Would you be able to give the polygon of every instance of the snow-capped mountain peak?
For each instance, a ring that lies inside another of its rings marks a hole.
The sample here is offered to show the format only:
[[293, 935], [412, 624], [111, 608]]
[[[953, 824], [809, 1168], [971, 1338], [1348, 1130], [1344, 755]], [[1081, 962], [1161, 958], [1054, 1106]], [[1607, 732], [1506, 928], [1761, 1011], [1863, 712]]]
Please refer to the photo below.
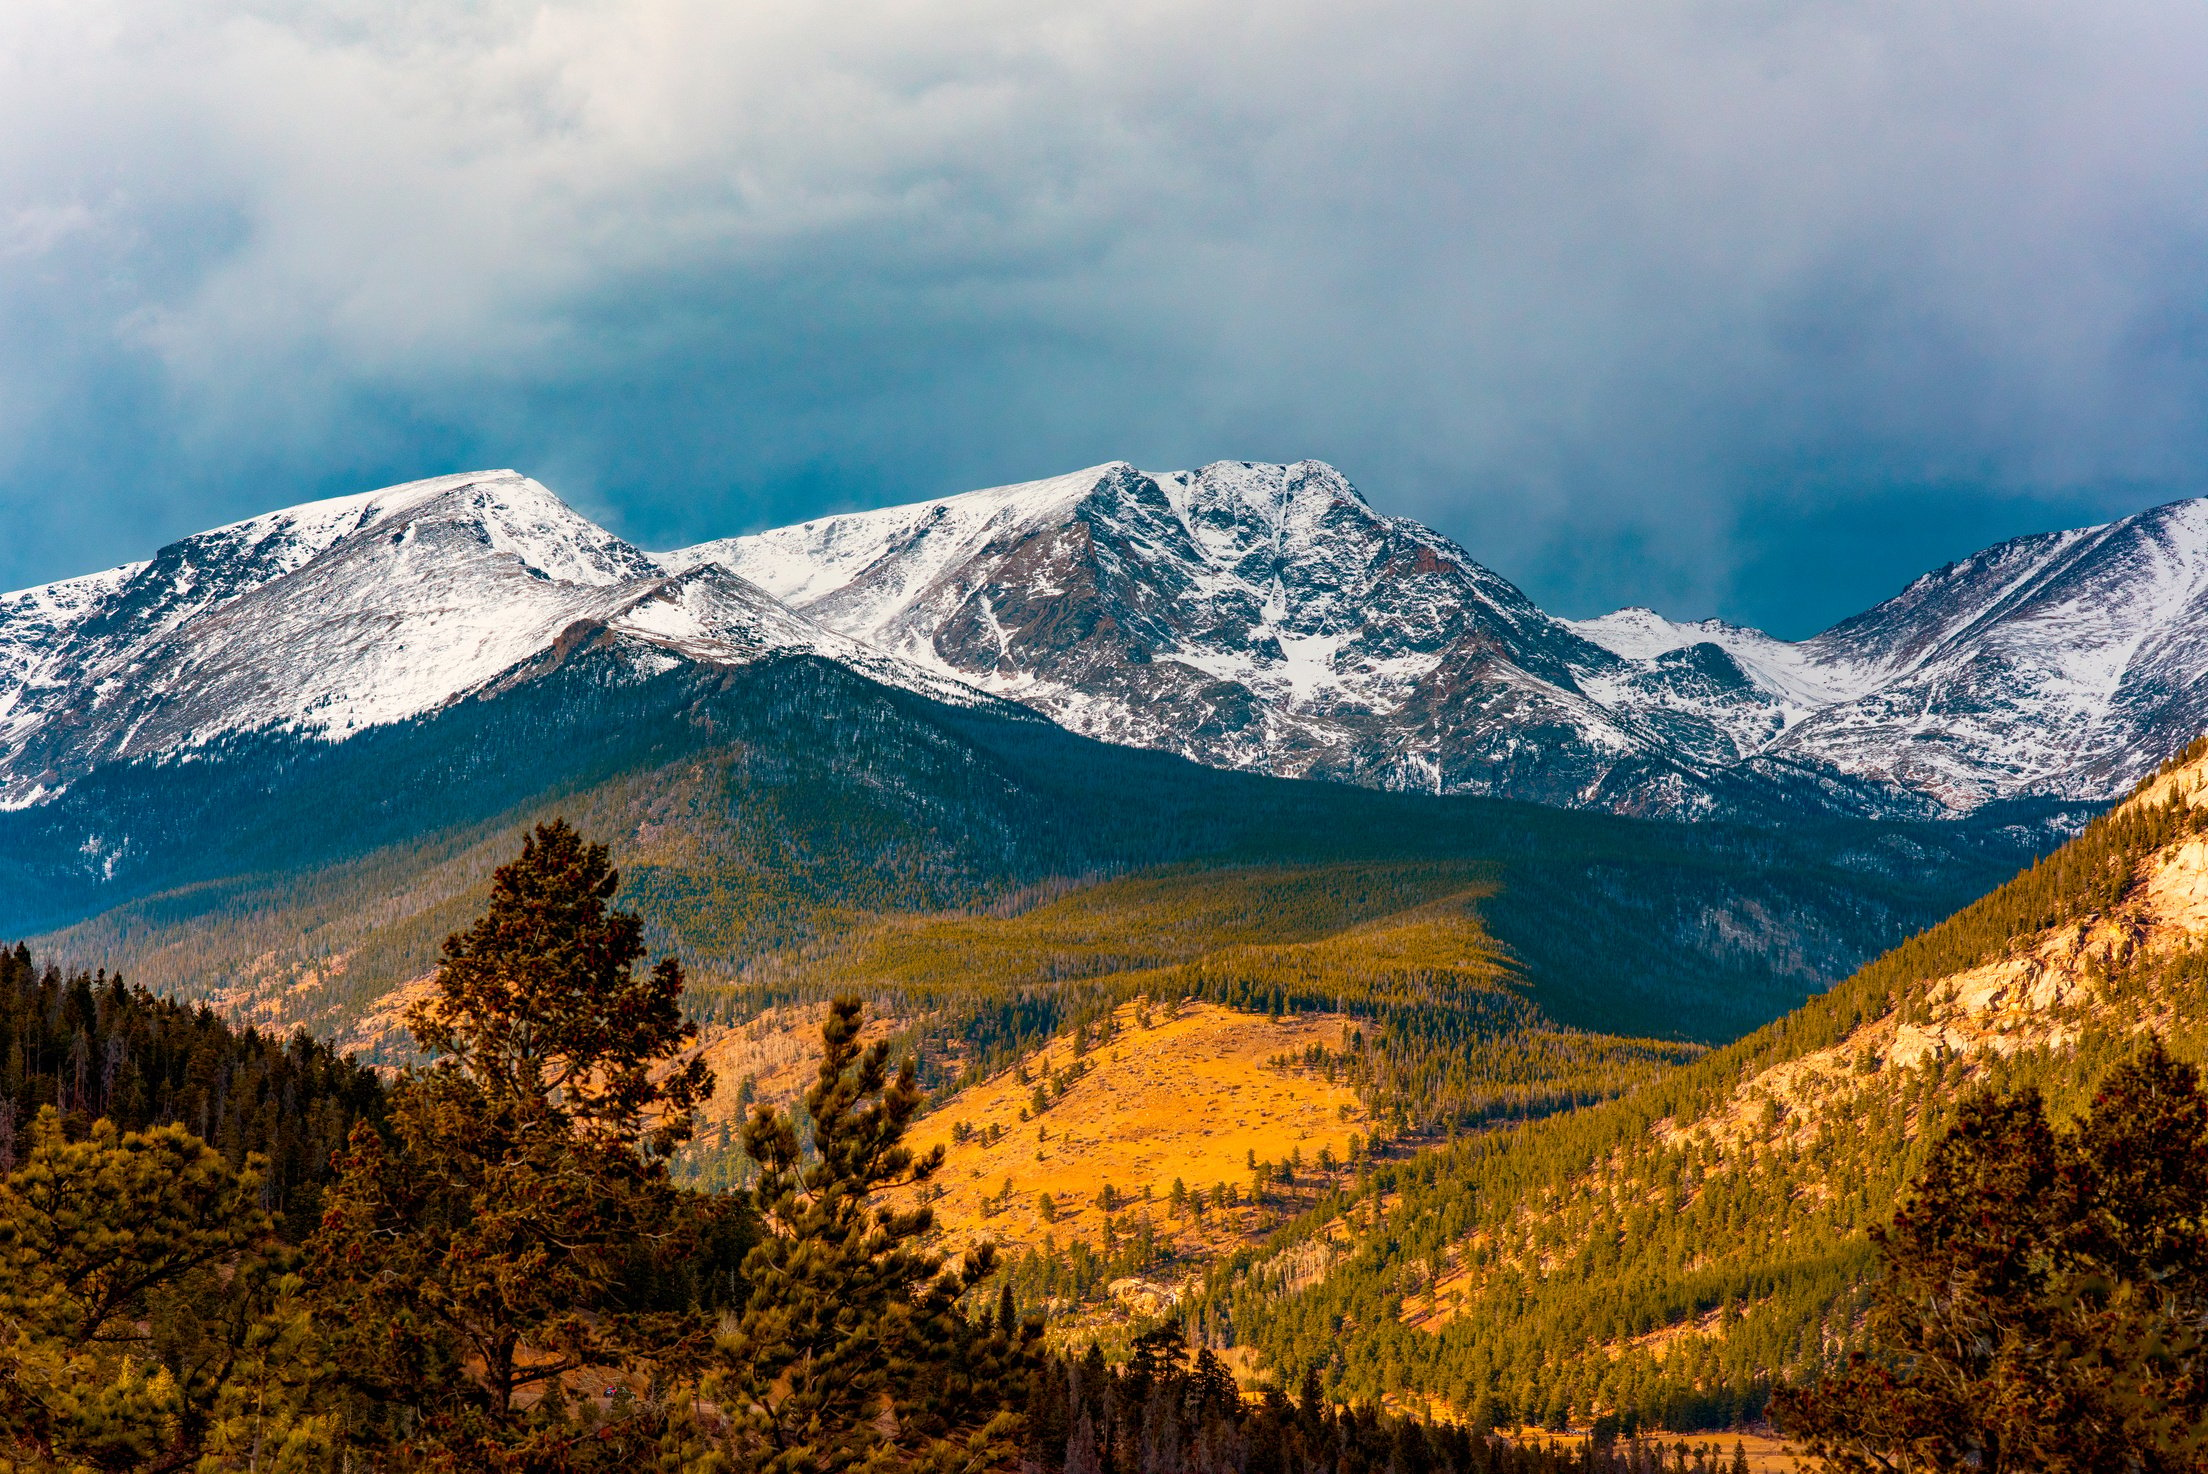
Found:
[[1954, 813], [2013, 793], [2095, 798], [2115, 791], [2208, 718], [2202, 696], [2208, 626], [2195, 565], [2208, 556], [2208, 502], [2180, 503], [2103, 527], [2018, 539], [1923, 577], [1894, 599], [1807, 642], [1713, 620], [1681, 622], [1638, 608], [1578, 622], [1554, 619], [1451, 542], [1417, 523], [1376, 513], [1338, 470], [1310, 461], [1281, 465], [1225, 461], [1191, 471], [1145, 473], [1121, 461], [1063, 477], [806, 523], [663, 556], [671, 567], [713, 561], [760, 583], [823, 624], [918, 664], [1025, 703], [1084, 733], [1270, 772], [1677, 814], [1705, 813], [1791, 791], [1817, 806], [1881, 813]]
[[1072, 474], [859, 513], [834, 515], [747, 537], [723, 539], [659, 556], [660, 565], [680, 572], [709, 562], [726, 568], [797, 608], [811, 608], [833, 599], [840, 614], [835, 626], [860, 638], [874, 638], [919, 591], [948, 568], [979, 554], [991, 541], [1060, 519], [1102, 482], [1134, 471], [1123, 463], [1112, 463]]
[[[670, 568], [712, 560], [784, 597], [808, 616], [885, 651], [1034, 707], [1073, 729], [1108, 740], [1171, 748], [1211, 763], [1426, 788], [1465, 787], [1468, 765], [1513, 770], [1527, 760], [1529, 731], [1565, 727], [1612, 757], [1640, 741], [1573, 687], [1572, 660], [1612, 658], [1539, 611], [1522, 593], [1428, 528], [1377, 513], [1339, 470], [1308, 460], [1290, 464], [1219, 462], [1196, 470], [1147, 473], [1121, 461], [1062, 477], [875, 512], [848, 514], [661, 556]], [[1594, 773], [1545, 775], [1543, 796], [1575, 802]], [[1468, 743], [1454, 730], [1467, 700], [1496, 712], [1483, 735]]]
[[1886, 603], [1803, 642], [1715, 620], [1674, 621], [1645, 608], [1564, 622], [1432, 529], [1379, 512], [1332, 466], [1231, 461], [1161, 473], [1114, 461], [1072, 474], [805, 523], [654, 556], [627, 544], [515, 471], [473, 472], [286, 508], [180, 540], [140, 563], [0, 597], [0, 808], [37, 803], [106, 762], [172, 759], [239, 732], [279, 731], [326, 742], [528, 680], [586, 639], [614, 641], [636, 672], [807, 652], [944, 701], [1015, 700], [1081, 733], [1226, 766], [1432, 792], [1480, 793], [1680, 817], [1791, 805], [1868, 814], [1953, 815], [2006, 796], [2105, 797], [2208, 724], [2208, 500], [2175, 503], [2100, 527], [2016, 539], [1925, 575]]
[[479, 687], [549, 649], [576, 627], [595, 627], [667, 657], [737, 663], [780, 651], [820, 652], [883, 679], [951, 697], [942, 680], [909, 670], [817, 625], [725, 570], [699, 568], [681, 576], [575, 512], [540, 484], [509, 470], [450, 476], [284, 509], [186, 538], [139, 564], [0, 597], [0, 806], [35, 803], [99, 763], [184, 753], [231, 733], [278, 729], [327, 740], [421, 714]]
[[1892, 599], [1805, 642], [1802, 648], [1823, 664], [1852, 664], [1866, 673], [1868, 690], [1817, 714], [1786, 737], [1785, 753], [1888, 777], [1961, 810], [2012, 793], [2113, 796], [2208, 725], [2208, 498], [2159, 506], [2102, 526], [2014, 539], [1926, 575]]
[[1713, 618], [1689, 622], [1674, 621], [1645, 606], [1630, 606], [1590, 620], [1565, 621], [1584, 637], [1622, 657], [1634, 660], [1644, 660], [1702, 643], [1724, 644], [1728, 636], [1738, 634], [1768, 641], [1772, 638], [1758, 631]]
[[1817, 710], [1861, 695], [1876, 684], [1872, 674], [1843, 654], [1776, 638], [1761, 630], [1713, 618], [1690, 622], [1674, 621], [1644, 607], [1629, 607], [1594, 619], [1565, 622], [1579, 635], [1634, 664], [1658, 662], [1665, 656], [1707, 645], [1723, 652], [1759, 690], [1777, 702], [1783, 726], [1789, 726]]

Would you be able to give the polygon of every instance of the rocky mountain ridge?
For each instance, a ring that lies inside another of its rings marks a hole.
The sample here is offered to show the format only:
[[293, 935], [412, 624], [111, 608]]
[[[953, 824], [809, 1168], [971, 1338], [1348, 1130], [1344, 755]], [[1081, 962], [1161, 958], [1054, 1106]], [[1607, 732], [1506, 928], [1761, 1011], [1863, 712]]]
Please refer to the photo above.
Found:
[[[2088, 1030], [2115, 1036], [2190, 1035], [2202, 1027], [2197, 998], [2170, 986], [2161, 969], [2208, 943], [2208, 839], [2198, 815], [2208, 807], [2208, 755], [2156, 777], [2125, 802], [2123, 812], [2165, 805], [2189, 817], [2171, 825], [2168, 840], [2137, 860], [2117, 901], [2014, 938], [2004, 953], [1890, 997], [1834, 1043], [1744, 1074], [1731, 1099], [1699, 1123], [1666, 1122], [1665, 1137], [1678, 1139], [1698, 1130], [1705, 1140], [1741, 1141], [1753, 1137], [1802, 1142], [1855, 1112], [1868, 1080], [1882, 1071], [1943, 1070], [1958, 1079], [1985, 1077], [1989, 1063], [2028, 1053], [2073, 1051]], [[2197, 968], [2176, 973], [2174, 982], [2197, 986]], [[1770, 1102], [1779, 1106], [1776, 1125], [1764, 1124]]]
[[1332, 466], [1220, 462], [1192, 472], [1146, 473], [1120, 462], [1049, 480], [801, 524], [661, 555], [671, 569], [717, 564], [875, 649], [1032, 707], [1085, 735], [1176, 751], [1208, 763], [1415, 791], [1489, 794], [1679, 818], [1780, 806], [1883, 816], [1947, 817], [2011, 798], [2110, 799], [2208, 723], [2208, 501], [2177, 502], [2101, 527], [2017, 539], [1923, 576], [1894, 598], [1803, 643], [1713, 620], [1683, 624], [1637, 608], [1578, 623], [1552, 617], [1453, 542], [1411, 520], [1382, 515]]
[[873, 654], [713, 565], [676, 573], [577, 514], [539, 484], [508, 470], [447, 476], [279, 511], [180, 540], [147, 561], [0, 597], [0, 809], [31, 806], [105, 763], [178, 759], [233, 735], [274, 729], [333, 742], [464, 698], [587, 636], [608, 635], [648, 651], [645, 668], [682, 661], [735, 666], [778, 653], [817, 653], [879, 680], [956, 701], [977, 699], [969, 689]]
[[1714, 621], [1679, 623], [1640, 609], [1577, 622], [1557, 619], [1431, 528], [1377, 512], [1338, 470], [1310, 461], [1148, 474], [1126, 463], [653, 554], [622, 541], [510, 470], [450, 476], [292, 508], [180, 540], [145, 562], [0, 597], [0, 809], [38, 804], [105, 763], [179, 760], [240, 733], [277, 731], [326, 742], [496, 690], [588, 637], [624, 641], [653, 669], [669, 661], [728, 668], [776, 655], [813, 654], [937, 700], [1014, 702], [1087, 737], [1177, 753], [1214, 766], [1415, 792], [1491, 795], [1664, 818], [1818, 812], [1885, 818], [1949, 818], [2006, 799], [2107, 800], [2208, 723], [2208, 501], [2173, 503], [2103, 527], [2018, 539], [1926, 575], [1887, 603], [1801, 643]]

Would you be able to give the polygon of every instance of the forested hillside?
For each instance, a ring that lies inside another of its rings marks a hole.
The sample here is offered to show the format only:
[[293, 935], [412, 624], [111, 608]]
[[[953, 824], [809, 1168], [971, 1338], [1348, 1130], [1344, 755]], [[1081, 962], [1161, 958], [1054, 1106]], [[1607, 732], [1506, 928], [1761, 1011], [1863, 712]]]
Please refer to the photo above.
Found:
[[[427, 973], [437, 941], [476, 905], [511, 832], [556, 812], [609, 837], [655, 944], [677, 949], [694, 968], [700, 1007], [726, 1011], [812, 987], [795, 964], [908, 917], [1010, 915], [1090, 882], [1154, 868], [1302, 867], [1310, 890], [1369, 888], [1357, 866], [1454, 866], [1423, 898], [1486, 887], [1479, 916], [1559, 1024], [1718, 1042], [1770, 1019], [1877, 950], [1989, 888], [2045, 845], [2062, 813], [2017, 811], [1950, 826], [1808, 821], [1782, 831], [1645, 823], [1494, 801], [1390, 794], [1206, 770], [1175, 758], [1089, 742], [1003, 708], [950, 708], [810, 659], [639, 672], [629, 651], [584, 640], [496, 692], [332, 745], [262, 732], [168, 763], [102, 769], [48, 804], [0, 814], [0, 924], [45, 933], [55, 955], [272, 1024], [341, 1035], [371, 1014], [396, 984]], [[1099, 959], [1047, 942], [981, 980], [1039, 1015], [1018, 1027], [1037, 1037], [1064, 1022], [1067, 978], [1193, 960], [1131, 943], [1125, 926]], [[1284, 998], [1297, 985], [1283, 972], [1264, 985]]]
[[0, 1175], [13, 1169], [26, 1147], [30, 1124], [45, 1107], [57, 1109], [66, 1130], [80, 1136], [92, 1120], [103, 1117], [125, 1132], [163, 1124], [180, 1124], [217, 1150], [233, 1169], [243, 1166], [249, 1153], [265, 1158], [264, 1192], [284, 1231], [303, 1235], [318, 1219], [321, 1190], [332, 1174], [331, 1159], [359, 1119], [381, 1119], [384, 1090], [375, 1075], [301, 1032], [286, 1038], [232, 1026], [209, 1009], [162, 999], [114, 979], [39, 967], [21, 944], [0, 952]]
[[1495, 938], [1484, 917], [1498, 889], [1492, 861], [1163, 868], [1082, 887], [1014, 914], [888, 918], [798, 955], [769, 959], [737, 985], [699, 990], [706, 1018], [737, 1020], [747, 1008], [862, 992], [913, 1026], [925, 1078], [940, 1091], [977, 1082], [1057, 1037], [1099, 1036], [1135, 1000], [1197, 999], [1267, 1016], [1322, 1012], [1350, 1015], [1361, 1025], [1355, 1051], [1335, 1038], [1325, 1059], [1309, 1062], [1359, 1092], [1367, 1109], [1401, 1131], [1428, 1132], [1600, 1098], [1646, 1072], [1621, 1060], [1609, 1074], [1587, 1024], [1609, 1017], [1655, 1032], [1664, 1022], [1647, 997], [1649, 974], [1529, 966]]
[[1340, 1393], [1438, 1397], [1476, 1421], [1577, 1422], [1624, 1413], [1677, 1427], [1717, 1426], [1760, 1411], [1776, 1379], [1824, 1366], [1855, 1337], [1872, 1225], [1883, 1222], [1967, 1085], [2037, 1086], [2061, 1115], [2151, 1028], [2189, 1059], [2208, 1047], [2208, 749], [2199, 743], [2130, 801], [2021, 877], [1876, 961], [1790, 1016], [1606, 1105], [1472, 1138], [1379, 1170], [1275, 1235], [1265, 1251], [1215, 1273], [1198, 1314], [1224, 1340], [1248, 1347], [1282, 1379], [1315, 1369]]
[[[497, 874], [490, 910], [444, 945], [437, 976], [406, 1008], [406, 1025], [436, 1065], [401, 1072], [327, 1162], [321, 1215], [304, 1242], [285, 1242], [268, 1209], [268, 1164], [258, 1152], [234, 1162], [176, 1122], [122, 1130], [137, 1083], [59, 1081], [32, 1124], [21, 1160], [0, 1165], [0, 1459], [26, 1471], [514, 1471], [810, 1474], [836, 1468], [1338, 1474], [1386, 1468], [1449, 1474], [1711, 1474], [1745, 1467], [1741, 1449], [1611, 1443], [1580, 1457], [1374, 1408], [1329, 1406], [1308, 1377], [1298, 1397], [1245, 1398], [1223, 1362], [1169, 1317], [1134, 1337], [1122, 1364], [1052, 1353], [984, 1248], [950, 1259], [929, 1250], [930, 1211], [908, 1205], [944, 1164], [903, 1141], [924, 1100], [910, 1061], [894, 1070], [888, 1042], [862, 1043], [864, 1005], [841, 998], [824, 1011], [811, 1084], [789, 1110], [761, 1109], [743, 1131], [757, 1191], [704, 1195], [669, 1182], [666, 1161], [714, 1083], [680, 1011], [681, 967], [645, 958], [638, 918], [606, 907], [617, 886], [604, 849], [549, 825]], [[206, 1017], [101, 983], [37, 972], [20, 949], [7, 958], [16, 1043], [36, 1052], [61, 1022], [154, 1043]], [[257, 1056], [257, 1039], [202, 1027], [193, 1083]]]
[[[1012, 1265], [1025, 1301], [1090, 1299], [1119, 1271], [1209, 1277], [1186, 1311], [1196, 1332], [1293, 1380], [1315, 1366], [1331, 1391], [1368, 1397], [1423, 1391], [1477, 1416], [1546, 1419], [1622, 1406], [1671, 1423], [1721, 1421], [1761, 1405], [1772, 1368], [1802, 1365], [1847, 1324], [1846, 1300], [1866, 1258], [1858, 1230], [1885, 1210], [1943, 1096], [1908, 1035], [1848, 1078], [1883, 1136], [1813, 1129], [1781, 1090], [1772, 1140], [1650, 1125], [1736, 1113], [1761, 1131], [1766, 1104], [1725, 1105], [1744, 1068], [1785, 1061], [1891, 1008], [1870, 1001], [1998, 951], [2013, 933], [2062, 919], [2081, 885], [2106, 909], [2110, 871], [2047, 888], [2114, 843], [2148, 854], [2128, 817], [1946, 926], [1859, 976], [1790, 1021], [1700, 1059], [1787, 1012], [1874, 953], [1992, 889], [2045, 846], [2062, 812], [2013, 810], [1947, 826], [1808, 821], [1781, 830], [1645, 822], [1480, 799], [1443, 799], [1228, 773], [1084, 740], [1014, 712], [945, 706], [812, 659], [639, 672], [622, 649], [582, 642], [503, 691], [328, 745], [263, 732], [183, 761], [92, 774], [50, 805], [0, 814], [0, 894], [67, 966], [99, 967], [270, 1031], [305, 1026], [386, 1066], [414, 1057], [392, 995], [433, 968], [438, 940], [477, 910], [517, 827], [558, 814], [609, 839], [648, 942], [689, 966], [686, 1007], [713, 1041], [856, 990], [888, 1017], [951, 1122], [957, 1093], [1032, 1072], [1005, 1116], [1090, 1109], [1099, 1081], [1069, 1070], [1071, 1040], [1100, 1045], [1133, 1009], [1188, 998], [1263, 1018], [1327, 1014], [1333, 1036], [1263, 1060], [1270, 1079], [1348, 1093], [1364, 1151], [1251, 1142], [1239, 1180], [1194, 1181], [1184, 1210], [1159, 1169], [1149, 1218], [1075, 1204], [1051, 1251]], [[733, 1114], [720, 1116], [674, 1165], [693, 1182], [748, 1181]], [[1040, 1217], [1049, 1181], [977, 1160], [999, 1210]], [[1828, 1164], [1833, 1188], [1797, 1195], [1802, 1161]], [[97, 854], [60, 843], [89, 823], [108, 838]], [[1583, 1187], [1598, 1166], [1624, 1184], [1598, 1198]], [[758, 1082], [724, 1076], [731, 1104], [747, 1104]], [[1091, 1254], [1077, 1285], [1053, 1265]]]
[[[1611, 1098], [1702, 1052], [1694, 1043], [1622, 1036], [1563, 1025], [1550, 1010], [1631, 1013], [1634, 997], [1531, 981], [1482, 925], [1481, 906], [1494, 892], [1481, 866], [1425, 863], [1155, 871], [1083, 888], [1015, 915], [897, 919], [799, 960], [710, 1007], [706, 1055], [737, 1088], [707, 1107], [708, 1128], [680, 1161], [687, 1176], [726, 1186], [746, 1182], [736, 1129], [751, 1101], [793, 1097], [817, 1012], [805, 1001], [862, 990], [881, 1004], [896, 1044], [916, 1051], [937, 1104], [921, 1135], [950, 1154], [932, 1206], [958, 1243], [991, 1238], [1014, 1252], [1016, 1282], [1030, 1303], [1061, 1301], [1059, 1326], [1126, 1328], [1130, 1318], [1106, 1290], [1127, 1275], [1179, 1282], [1263, 1235], [1367, 1168], [1375, 1150], [1400, 1154], [1494, 1122], [1530, 1119]], [[762, 988], [781, 1006], [747, 1021], [734, 1014]]]

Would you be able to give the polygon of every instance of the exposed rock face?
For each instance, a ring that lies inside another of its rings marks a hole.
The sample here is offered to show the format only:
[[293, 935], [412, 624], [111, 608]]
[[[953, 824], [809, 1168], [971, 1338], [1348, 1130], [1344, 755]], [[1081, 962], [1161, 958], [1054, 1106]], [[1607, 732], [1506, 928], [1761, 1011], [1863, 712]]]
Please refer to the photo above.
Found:
[[812, 522], [663, 555], [669, 567], [725, 566], [856, 640], [1026, 704], [1093, 737], [1174, 750], [1213, 764], [1413, 790], [1486, 794], [1678, 817], [1778, 806], [1892, 816], [1951, 816], [2006, 797], [2111, 798], [2208, 720], [2208, 502], [2177, 503], [2103, 528], [2017, 540], [1924, 577], [1895, 599], [1804, 643], [1714, 621], [1683, 625], [1639, 609], [1576, 623], [1548, 617], [1520, 591], [1429, 528], [1377, 513], [1333, 467], [1224, 462], [1191, 472], [1145, 473], [1121, 462], [1050, 480]]
[[656, 658], [740, 664], [780, 650], [821, 652], [878, 678], [955, 696], [968, 693], [824, 630], [723, 569], [703, 566], [675, 575], [513, 471], [452, 476], [276, 512], [179, 541], [148, 562], [0, 597], [0, 808], [31, 805], [103, 763], [184, 755], [232, 733], [277, 729], [326, 740], [419, 715], [590, 636], [611, 636], [645, 648]]
[[734, 664], [801, 650], [952, 702], [1008, 698], [1083, 734], [1230, 767], [1410, 791], [1486, 794], [1659, 817], [1820, 812], [1892, 817], [1952, 817], [2004, 798], [2109, 799], [2208, 723], [2208, 501], [2176, 503], [2100, 528], [2020, 539], [1925, 576], [1891, 601], [1800, 644], [1714, 621], [1683, 625], [1637, 609], [1577, 623], [1554, 618], [1439, 533], [1375, 511], [1337, 470], [1309, 461], [1150, 474], [1120, 462], [1045, 481], [803, 524], [656, 556], [626, 544], [513, 471], [468, 473], [292, 508], [182, 540], [143, 563], [0, 597], [0, 808], [37, 804], [104, 763], [182, 757], [234, 733], [275, 729], [329, 742], [524, 678], [588, 640], [617, 639], [656, 661]]
[[[2208, 945], [2208, 840], [2194, 834], [2175, 840], [2144, 861], [2129, 893], [2105, 914], [2089, 914], [2016, 940], [2006, 954], [1925, 985], [1912, 1008], [1896, 1006], [1867, 1018], [1839, 1044], [1786, 1060], [1744, 1078], [1728, 1110], [1707, 1126], [1718, 1137], [1737, 1141], [1768, 1130], [1759, 1114], [1767, 1101], [1783, 1106], [1792, 1135], [1806, 1138], [1821, 1122], [1845, 1114], [1871, 1075], [2075, 1046], [2083, 1029], [2098, 1024], [2140, 1034], [2192, 1022], [2182, 1012], [2198, 1003], [2135, 990], [2119, 1002], [2121, 976]], [[2132, 797], [2130, 804], [2180, 803], [2208, 809], [2208, 757], [2177, 768]]]

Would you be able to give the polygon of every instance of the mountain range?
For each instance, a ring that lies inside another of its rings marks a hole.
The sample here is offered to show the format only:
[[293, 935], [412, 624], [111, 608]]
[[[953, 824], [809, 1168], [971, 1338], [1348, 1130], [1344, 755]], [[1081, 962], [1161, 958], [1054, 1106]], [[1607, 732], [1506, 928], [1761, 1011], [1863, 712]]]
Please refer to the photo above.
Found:
[[577, 514], [535, 481], [503, 472], [445, 477], [274, 512], [178, 541], [144, 562], [0, 597], [0, 808], [32, 807], [103, 765], [183, 758], [239, 733], [278, 731], [333, 742], [493, 689], [593, 632], [620, 641], [644, 655], [640, 670], [684, 662], [736, 667], [773, 654], [817, 653], [885, 683], [910, 682], [954, 702], [971, 693], [824, 630], [741, 579], [708, 565], [677, 574]]
[[329, 742], [502, 690], [587, 639], [617, 642], [648, 672], [685, 664], [724, 669], [801, 653], [952, 705], [1015, 703], [1086, 737], [1177, 753], [1213, 766], [1432, 794], [1481, 794], [1664, 818], [1816, 812], [1885, 818], [1950, 818], [2010, 799], [2108, 800], [2208, 723], [2208, 500], [2173, 503], [2100, 527], [2016, 539], [1925, 575], [1889, 601], [1798, 644], [1714, 620], [1683, 624], [1637, 608], [1582, 622], [1558, 619], [1430, 528], [1378, 512], [1331, 466], [1228, 463], [1155, 475], [1120, 462], [1048, 480], [840, 516], [656, 555], [629, 545], [512, 471], [450, 476], [271, 513], [173, 543], [148, 561], [0, 597], [0, 809], [34, 807], [107, 764], [185, 761], [250, 732]]
[[2208, 501], [2177, 502], [2102, 527], [2017, 539], [1925, 575], [1889, 601], [1799, 644], [1715, 620], [1679, 624], [1641, 608], [1580, 622], [1556, 619], [1449, 540], [1411, 520], [1379, 514], [1332, 466], [1229, 463], [1158, 475], [1117, 463], [1046, 481], [812, 522], [662, 555], [667, 567], [723, 566], [826, 625], [878, 650], [1024, 704], [1092, 737], [1172, 750], [1214, 765], [1436, 793], [1481, 793], [1663, 817], [1811, 808], [1878, 816], [1950, 816], [2016, 796], [2110, 799], [2208, 723]]
[[[1623, 1413], [1681, 1429], [1755, 1417], [1773, 1384], [1853, 1344], [1871, 1241], [1965, 1086], [2028, 1082], [2071, 1104], [2150, 1027], [2196, 1058], [2208, 1029], [2208, 743], [2197, 744], [2208, 663], [2208, 501], [1998, 545], [1805, 642], [1640, 610], [1562, 621], [1430, 529], [1378, 513], [1331, 467], [1234, 463], [1156, 475], [1122, 465], [654, 554], [629, 545], [512, 471], [453, 476], [272, 513], [177, 542], [145, 562], [0, 598], [0, 933], [265, 1026], [303, 1026], [385, 1067], [411, 1057], [394, 1019], [528, 824], [561, 815], [610, 844], [652, 948], [684, 959], [687, 1009], [733, 1090], [682, 1167], [706, 1182], [742, 1181], [734, 1114], [796, 1075], [822, 999], [860, 991], [915, 1054], [961, 1168], [945, 1221], [1028, 1243], [1009, 1273], [1018, 1298], [1115, 1323], [1129, 1305], [1175, 1305], [1195, 1332], [1281, 1379], [1315, 1369], [1330, 1392], [1564, 1427]], [[2134, 800], [2085, 821], [2144, 775]]]

